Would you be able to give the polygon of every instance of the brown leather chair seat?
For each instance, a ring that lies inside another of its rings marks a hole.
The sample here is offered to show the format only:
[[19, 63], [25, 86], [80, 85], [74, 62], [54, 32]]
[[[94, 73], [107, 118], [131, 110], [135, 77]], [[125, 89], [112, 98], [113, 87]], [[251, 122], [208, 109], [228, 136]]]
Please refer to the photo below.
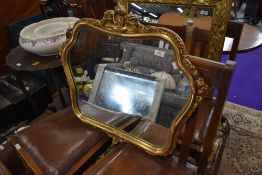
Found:
[[141, 120], [139, 124], [130, 132], [131, 134], [136, 136], [155, 145], [163, 146], [166, 145], [169, 138], [169, 129], [160, 125], [150, 121], [151, 120]]
[[[178, 158], [174, 156], [164, 157], [151, 155], [140, 149], [130, 144], [123, 143], [117, 146], [106, 155], [103, 159], [99, 161], [92, 167], [83, 174], [86, 175], [97, 175], [116, 174], [134, 175], [132, 174], [141, 175], [171, 175], [169, 174], [188, 175], [195, 174], [197, 169], [194, 165], [190, 164], [186, 165], [177, 163]], [[151, 143], [161, 146], [167, 142], [169, 130], [162, 126], [147, 120], [142, 120], [132, 132], [132, 134], [138, 136], [143, 139]]]
[[[20, 155], [30, 170], [37, 174], [69, 174], [74, 173], [85, 164], [89, 162], [93, 157], [98, 155], [110, 142], [110, 140], [104, 132], [87, 124], [82, 123], [77, 117], [71, 109], [67, 109], [39, 119], [33, 122], [31, 126], [13, 136], [10, 140], [17, 149]], [[101, 120], [106, 123], [125, 129], [139, 121], [139, 118], [131, 117], [127, 114], [119, 113], [103, 109], [88, 103], [89, 104], [85, 104], [86, 114], [96, 119]]]
[[174, 174], [183, 175], [187, 175], [196, 174], [191, 169], [180, 165], [173, 160], [167, 157], [156, 156], [150, 155], [144, 151], [130, 144], [121, 144], [116, 147], [108, 154], [101, 160], [99, 161], [92, 167], [83, 174], [86, 175], [110, 175], [108, 174], [117, 175], [123, 174], [128, 175], [176, 175]]
[[81, 122], [75, 115], [71, 109], [65, 109], [35, 122], [33, 125], [17, 134], [12, 138], [12, 142], [29, 168], [36, 174], [65, 174], [72, 169], [83, 158], [87, 159], [100, 149], [103, 144], [105, 144], [108, 139], [105, 133], [100, 130]]
[[[29, 168], [32, 171], [36, 174], [72, 174], [78, 172], [79, 169], [86, 165], [90, 164], [110, 143], [110, 139], [103, 131], [81, 122], [71, 109], [66, 109], [45, 117], [41, 117], [32, 123], [30, 127], [14, 135], [11, 139], [12, 144], [17, 148], [18, 152]], [[127, 115], [123, 113], [115, 112], [104, 109], [88, 103], [84, 104], [85, 114], [98, 120], [101, 120], [105, 123], [119, 127], [125, 130], [131, 129], [139, 122], [140, 118]]]

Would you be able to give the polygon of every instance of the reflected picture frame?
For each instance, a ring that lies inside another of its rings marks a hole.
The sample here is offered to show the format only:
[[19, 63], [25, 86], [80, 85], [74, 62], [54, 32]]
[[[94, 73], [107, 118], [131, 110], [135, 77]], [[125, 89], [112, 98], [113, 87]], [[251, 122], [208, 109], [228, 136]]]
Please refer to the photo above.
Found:
[[[163, 92], [165, 84], [165, 79], [158, 79], [155, 77], [150, 76], [120, 69], [110, 67], [104, 64], [100, 64], [97, 69], [96, 76], [93, 83], [93, 87], [90, 94], [88, 102], [110, 110], [125, 113], [132, 115], [137, 115], [149, 119], [155, 123]], [[120, 107], [122, 106], [126, 108], [127, 104], [121, 105], [121, 97], [113, 92], [120, 93], [122, 97], [125, 92], [127, 97], [125, 101], [129, 103], [132, 108], [129, 109], [124, 109]], [[139, 88], [133, 87], [135, 86], [139, 86]], [[106, 91], [109, 93], [105, 95]], [[152, 93], [148, 93], [149, 90]], [[107, 91], [104, 90], [107, 89]], [[110, 105], [107, 104], [110, 103]]]
[[232, 0], [120, 0], [123, 1], [124, 6], [128, 12], [128, 8], [129, 3], [147, 3], [161, 5], [170, 5], [186, 7], [196, 7], [211, 8], [213, 9], [213, 13], [210, 31], [210, 38], [208, 44], [207, 50], [207, 54], [206, 58], [212, 60], [216, 61], [220, 61], [223, 50], [224, 41], [225, 39], [228, 21], [230, 17], [230, 15], [232, 4]]

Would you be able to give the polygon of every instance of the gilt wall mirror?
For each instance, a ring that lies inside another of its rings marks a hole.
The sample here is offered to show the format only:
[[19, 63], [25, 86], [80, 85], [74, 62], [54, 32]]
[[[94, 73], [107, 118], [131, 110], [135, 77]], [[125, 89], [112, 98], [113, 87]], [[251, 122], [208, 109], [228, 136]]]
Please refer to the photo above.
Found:
[[185, 40], [187, 51], [189, 51], [193, 27], [196, 27], [207, 30], [210, 30], [210, 36], [207, 49], [206, 58], [212, 60], [219, 61], [223, 50], [224, 39], [226, 33], [226, 29], [230, 13], [232, 2], [231, 4], [231, 0], [186, 0], [123, 0], [126, 8], [140, 18], [141, 21], [147, 21], [151, 23], [155, 23], [163, 25], [180, 26], [184, 25], [187, 27], [186, 34], [186, 40]]
[[[123, 5], [120, 0], [117, 6], [112, 10], [106, 11], [102, 20], [93, 19], [82, 19], [78, 21], [70, 31], [69, 37], [60, 50], [60, 53], [69, 86], [73, 109], [80, 120], [93, 126], [103, 130], [117, 142], [125, 141], [134, 144], [152, 154], [159, 155], [167, 155], [174, 149], [176, 142], [177, 133], [189, 117], [198, 106], [203, 96], [207, 90], [207, 86], [195, 68], [190, 62], [186, 54], [185, 46], [177, 34], [167, 29], [142, 25], [136, 17], [131, 14], [127, 14]], [[128, 121], [133, 118], [139, 118], [140, 122], [132, 131], [126, 132], [120, 127], [119, 123]], [[96, 114], [101, 110], [114, 111], [115, 116], [109, 115], [92, 115], [90, 105], [95, 106]], [[165, 48], [161, 49], [157, 47], [160, 40], [162, 40], [169, 44], [169, 49]]]

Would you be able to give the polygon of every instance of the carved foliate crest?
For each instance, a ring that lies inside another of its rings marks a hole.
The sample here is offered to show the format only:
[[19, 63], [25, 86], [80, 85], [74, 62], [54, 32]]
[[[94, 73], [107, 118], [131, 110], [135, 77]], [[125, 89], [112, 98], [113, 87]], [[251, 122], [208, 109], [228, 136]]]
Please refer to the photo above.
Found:
[[127, 12], [125, 7], [124, 6], [122, 1], [118, 1], [117, 6], [113, 9], [115, 10], [109, 10], [104, 13], [104, 17], [99, 21], [98, 26], [104, 27], [109, 30], [122, 33], [126, 33], [126, 32], [130, 33], [134, 33], [142, 29], [142, 27], [144, 31], [150, 31], [150, 27], [147, 27], [141, 24], [136, 16], [131, 13], [127, 15]]

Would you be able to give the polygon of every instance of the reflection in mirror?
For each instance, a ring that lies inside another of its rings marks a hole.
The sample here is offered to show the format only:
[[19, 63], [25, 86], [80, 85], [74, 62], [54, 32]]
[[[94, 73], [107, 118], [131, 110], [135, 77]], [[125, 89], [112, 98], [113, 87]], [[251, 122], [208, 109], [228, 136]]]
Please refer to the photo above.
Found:
[[[158, 146], [164, 146], [168, 140], [169, 128], [176, 117], [188, 101], [190, 94], [190, 87], [187, 79], [177, 67], [175, 62], [176, 56], [176, 49], [170, 48], [170, 44], [162, 39], [150, 36], [136, 38], [132, 38], [111, 36], [94, 29], [86, 27], [80, 29], [76, 42], [71, 48], [69, 52], [69, 60], [74, 80], [75, 86], [77, 87], [78, 105], [81, 111], [84, 115], [106, 123], [118, 128], [119, 123], [126, 121], [129, 118], [136, 117], [141, 119], [140, 124], [131, 132], [136, 136]], [[162, 131], [166, 134], [160, 139], [152, 138], [152, 133]], [[101, 110], [109, 113], [106, 115], [95, 115], [91, 110]], [[113, 112], [116, 118], [112, 118]]]
[[[197, 38], [193, 36], [193, 32], [195, 28], [203, 29], [210, 34], [210, 31], [213, 13], [213, 9], [204, 7], [180, 6], [176, 5], [176, 6], [162, 4], [136, 3], [128, 3], [129, 11], [133, 13], [146, 25], [154, 25], [160, 27], [165, 27], [170, 29], [174, 31], [184, 40], [188, 53], [196, 56], [200, 56], [200, 51], [202, 47], [202, 43], [198, 42], [193, 46], [192, 43], [192, 38]], [[208, 45], [209, 38], [207, 38], [205, 44]], [[190, 52], [191, 47], [194, 47], [194, 51]], [[194, 32], [196, 36], [199, 33]]]

